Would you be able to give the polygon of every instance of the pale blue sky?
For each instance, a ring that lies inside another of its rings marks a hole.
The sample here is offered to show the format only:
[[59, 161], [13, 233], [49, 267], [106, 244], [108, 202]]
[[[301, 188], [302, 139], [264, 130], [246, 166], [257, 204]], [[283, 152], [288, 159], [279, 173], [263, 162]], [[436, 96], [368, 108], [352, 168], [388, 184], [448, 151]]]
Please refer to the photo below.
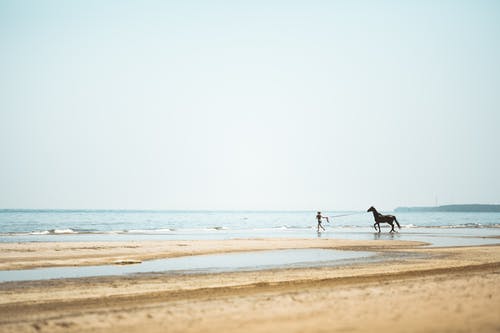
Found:
[[372, 205], [388, 210], [400, 205], [430, 205], [454, 203], [500, 203], [500, 1], [90, 1], [0, 1], [0, 208], [232, 209], [364, 209]]

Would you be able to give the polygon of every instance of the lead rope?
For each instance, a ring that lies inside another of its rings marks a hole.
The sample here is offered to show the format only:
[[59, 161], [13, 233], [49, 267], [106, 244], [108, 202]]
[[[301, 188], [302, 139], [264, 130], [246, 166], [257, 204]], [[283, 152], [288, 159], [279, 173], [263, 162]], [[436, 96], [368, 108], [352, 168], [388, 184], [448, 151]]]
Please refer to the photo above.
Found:
[[340, 215], [328, 216], [332, 218], [340, 217], [349, 216], [363, 214], [368, 213], [366, 212], [358, 212], [356, 213], [344, 214]]

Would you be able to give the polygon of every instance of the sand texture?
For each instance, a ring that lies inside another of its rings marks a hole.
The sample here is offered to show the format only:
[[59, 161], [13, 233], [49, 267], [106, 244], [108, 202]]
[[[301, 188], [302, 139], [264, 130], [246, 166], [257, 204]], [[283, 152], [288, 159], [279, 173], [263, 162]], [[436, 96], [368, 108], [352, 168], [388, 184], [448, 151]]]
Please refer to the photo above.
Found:
[[197, 254], [255, 250], [299, 248], [328, 248], [377, 252], [385, 262], [362, 262], [336, 267], [301, 268], [210, 274], [146, 274], [117, 277], [105, 277], [0, 283], [0, 332], [278, 332], [500, 332], [500, 246], [486, 246], [443, 248], [427, 248], [416, 242], [391, 241], [311, 240], [259, 240], [75, 243], [46, 243], [0, 244], [0, 269], [104, 264], [119, 260], [141, 260]]

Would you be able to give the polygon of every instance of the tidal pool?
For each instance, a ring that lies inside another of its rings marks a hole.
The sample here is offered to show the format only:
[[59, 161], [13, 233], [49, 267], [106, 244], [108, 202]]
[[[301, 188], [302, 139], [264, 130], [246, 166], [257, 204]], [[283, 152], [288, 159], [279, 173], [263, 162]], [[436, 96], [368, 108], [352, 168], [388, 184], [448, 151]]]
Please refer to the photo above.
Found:
[[145, 261], [141, 263], [129, 265], [108, 265], [42, 268], [21, 270], [10, 270], [0, 271], [0, 282], [40, 280], [67, 278], [77, 278], [103, 276], [111, 276], [144, 273], [160, 273], [187, 274], [261, 270], [279, 268], [289, 268], [333, 266], [348, 264], [356, 260], [367, 259], [376, 255], [372, 252], [331, 250], [327, 249], [288, 249], [286, 250], [260, 251], [188, 256]]

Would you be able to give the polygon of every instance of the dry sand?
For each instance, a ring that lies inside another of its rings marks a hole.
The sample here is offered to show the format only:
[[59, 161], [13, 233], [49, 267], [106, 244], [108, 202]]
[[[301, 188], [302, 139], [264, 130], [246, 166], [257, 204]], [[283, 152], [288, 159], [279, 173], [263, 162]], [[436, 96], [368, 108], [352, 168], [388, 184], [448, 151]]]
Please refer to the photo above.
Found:
[[[193, 275], [145, 274], [137, 276], [88, 278], [26, 282], [0, 283], [0, 332], [280, 332], [500, 332], [500, 246], [489, 246], [442, 248], [426, 248], [415, 242], [392, 241], [312, 240], [276, 240], [259, 240], [75, 243], [40, 243], [0, 244], [0, 269], [43, 267], [67, 265], [90, 265], [111, 263], [117, 260], [142, 260], [185, 255], [271, 249], [306, 248], [325, 248], [370, 251], [375, 251], [388, 260], [384, 262], [360, 263], [338, 267], [325, 267]], [[417, 254], [402, 258], [401, 253]]]

